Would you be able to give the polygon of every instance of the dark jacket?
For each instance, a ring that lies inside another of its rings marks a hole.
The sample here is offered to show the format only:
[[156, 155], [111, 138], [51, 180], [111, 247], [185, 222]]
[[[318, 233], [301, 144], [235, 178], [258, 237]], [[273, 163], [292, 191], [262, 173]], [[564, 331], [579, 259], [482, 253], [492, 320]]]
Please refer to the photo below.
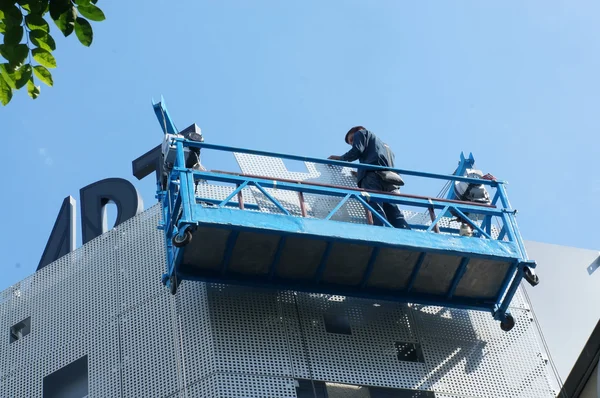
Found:
[[[373, 133], [365, 129], [361, 129], [355, 133], [352, 147], [348, 152], [341, 156], [343, 161], [351, 162], [358, 159], [361, 164], [368, 164], [390, 167], [394, 167], [394, 155], [387, 145]], [[357, 174], [357, 182], [358, 186], [369, 170], [358, 169]]]

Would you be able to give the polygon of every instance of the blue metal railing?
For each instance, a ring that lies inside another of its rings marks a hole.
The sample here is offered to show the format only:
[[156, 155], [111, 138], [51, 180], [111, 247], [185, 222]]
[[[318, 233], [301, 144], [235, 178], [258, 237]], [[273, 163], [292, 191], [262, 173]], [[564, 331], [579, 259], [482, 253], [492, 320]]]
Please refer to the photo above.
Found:
[[[350, 198], [358, 201], [372, 216], [378, 218], [387, 228], [392, 226], [372, 208], [370, 202], [384, 202], [420, 208], [430, 211], [431, 223], [427, 225], [411, 225], [411, 228], [422, 230], [429, 233], [458, 233], [457, 229], [441, 228], [437, 225], [444, 216], [451, 214], [472, 227], [474, 231], [474, 239], [480, 238], [502, 240], [516, 243], [523, 259], [527, 256], [516, 224], [515, 213], [511, 208], [504, 187], [505, 182], [494, 180], [476, 179], [455, 175], [448, 175], [322, 159], [196, 142], [177, 138], [173, 140], [177, 150], [176, 164], [171, 173], [167, 189], [158, 194], [163, 198], [165, 228], [172, 230], [179, 231], [179, 221], [192, 221], [192, 211], [191, 206], [200, 201], [221, 207], [229, 207], [236, 206], [230, 202], [237, 195], [240, 199], [243, 188], [254, 187], [260, 191], [285, 215], [290, 215], [287, 209], [265, 189], [274, 188], [305, 194], [339, 197], [341, 201], [324, 219], [330, 219]], [[212, 171], [198, 171], [185, 168], [184, 147], [207, 149], [232, 153], [242, 153], [358, 169], [377, 170], [389, 170], [405, 175], [431, 179], [450, 181], [459, 181], [476, 184], [482, 184], [497, 190], [490, 205], [486, 205], [447, 199], [403, 194], [369, 191], [356, 188], [343, 187], [258, 176]], [[219, 201], [214, 198], [198, 198], [193, 187], [197, 178], [211, 182], [235, 184], [237, 188], [224, 200]], [[492, 233], [492, 222], [495, 218], [502, 225], [496, 238]], [[475, 214], [484, 219], [479, 223], [470, 218]], [[246, 210], [257, 210], [256, 206], [241, 206]], [[436, 210], [440, 211], [434, 216]]]
[[[417, 298], [418, 294], [411, 291], [427, 252], [451, 252], [462, 258], [446, 294], [446, 302], [436, 298], [419, 297], [421, 303], [451, 304], [465, 308], [493, 308], [494, 318], [505, 321], [509, 305], [522, 278], [536, 264], [527, 259], [525, 248], [516, 222], [515, 211], [511, 208], [503, 181], [470, 178], [459, 175], [448, 175], [352, 163], [203, 143], [176, 138], [173, 142], [176, 148], [176, 159], [165, 186], [159, 180], [157, 196], [163, 205], [163, 218], [161, 227], [164, 231], [167, 254], [167, 272], [163, 277], [163, 283], [177, 276], [176, 267], [183, 257], [183, 251], [173, 242], [183, 238], [200, 224], [212, 222], [229, 227], [236, 223], [228, 239], [220, 273], [225, 275], [240, 228], [253, 228], [258, 224], [277, 218], [268, 228], [281, 230], [281, 237], [275, 257], [275, 264], [289, 234], [296, 233], [299, 222], [290, 217], [315, 218], [306, 212], [304, 194], [339, 198], [339, 202], [318, 221], [304, 220], [301, 224], [319, 223], [316, 229], [306, 230], [308, 234], [333, 239], [340, 228], [331, 219], [350, 199], [358, 202], [365, 210], [365, 215], [377, 218], [386, 228], [392, 228], [391, 224], [373, 209], [372, 202], [389, 203], [425, 209], [431, 221], [420, 223], [410, 222], [410, 228], [417, 231], [405, 236], [410, 238], [398, 244], [398, 235], [392, 231], [345, 228], [342, 239], [358, 241], [364, 239], [372, 242], [374, 247], [360, 284], [364, 288], [368, 281], [381, 247], [397, 244], [401, 246], [408, 241], [420, 253], [407, 284], [406, 291], [395, 294], [396, 298]], [[452, 182], [457, 181], [486, 186], [496, 191], [490, 205], [450, 199], [399, 193], [373, 191], [356, 188], [220, 171], [201, 171], [185, 168], [184, 148], [196, 148], [235, 153], [240, 153], [367, 170], [389, 170], [408, 176]], [[496, 297], [493, 302], [470, 300], [453, 296], [467, 270], [471, 256], [504, 261], [510, 267], [501, 281], [501, 297]], [[225, 199], [198, 196], [195, 187], [198, 180], [216, 183], [226, 183], [235, 186]], [[244, 203], [242, 192], [248, 188], [256, 188], [283, 216], [271, 214], [258, 215], [257, 211], [263, 210], [260, 205]], [[474, 236], [451, 240], [443, 235], [459, 235], [459, 229], [439, 226], [440, 221], [449, 214], [472, 227]], [[292, 212], [268, 189], [274, 189], [297, 193], [300, 212]], [[329, 241], [316, 273], [314, 284], [305, 289], [319, 288], [319, 283], [331, 245]], [[269, 280], [273, 279], [275, 266], [269, 270]], [[229, 210], [211, 212], [207, 207]], [[494, 220], [499, 228], [494, 231], [492, 227]], [[368, 294], [362, 291], [353, 291], [352, 294]], [[193, 280], [194, 275], [183, 275]], [[237, 203], [232, 201], [237, 195]], [[236, 206], [239, 210], [230, 210]]]

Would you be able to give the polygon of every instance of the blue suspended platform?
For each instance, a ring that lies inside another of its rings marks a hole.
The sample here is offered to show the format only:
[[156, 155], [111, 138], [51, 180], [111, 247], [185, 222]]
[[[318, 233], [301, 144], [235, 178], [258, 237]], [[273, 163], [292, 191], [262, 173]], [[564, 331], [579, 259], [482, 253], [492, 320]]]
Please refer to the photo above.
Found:
[[[496, 193], [490, 205], [449, 199], [370, 191], [354, 188], [244, 174], [213, 171], [197, 171], [185, 168], [184, 148], [189, 147], [310, 162], [350, 168], [385, 169], [380, 167], [259, 151], [174, 139], [177, 153], [176, 162], [165, 187], [159, 185], [158, 197], [163, 207], [163, 220], [160, 228], [164, 230], [167, 260], [163, 283], [175, 294], [181, 280], [190, 280], [266, 287], [291, 290], [488, 311], [509, 331], [515, 324], [507, 308], [524, 277], [533, 284], [535, 263], [528, 260], [515, 218], [515, 211], [511, 209], [502, 181], [475, 179], [454, 175], [446, 175], [388, 168], [405, 176], [484, 185]], [[421, 208], [428, 217], [427, 223], [410, 224], [411, 230], [395, 229], [370, 207], [373, 202], [396, 203], [402, 207]], [[347, 201], [359, 202], [364, 208], [367, 216], [380, 218], [384, 226], [337, 221], [332, 219]], [[337, 197], [338, 203], [326, 217], [317, 218], [307, 215], [304, 196]], [[195, 186], [199, 180], [210, 184], [231, 185], [230, 194], [225, 199], [198, 196]], [[272, 204], [270, 211], [244, 201], [242, 193], [249, 188], [261, 192]], [[458, 217], [472, 228], [473, 236], [460, 236], [458, 229], [440, 225], [440, 221], [450, 215]], [[274, 188], [297, 195], [300, 212], [289, 212], [289, 206], [270, 193]]]

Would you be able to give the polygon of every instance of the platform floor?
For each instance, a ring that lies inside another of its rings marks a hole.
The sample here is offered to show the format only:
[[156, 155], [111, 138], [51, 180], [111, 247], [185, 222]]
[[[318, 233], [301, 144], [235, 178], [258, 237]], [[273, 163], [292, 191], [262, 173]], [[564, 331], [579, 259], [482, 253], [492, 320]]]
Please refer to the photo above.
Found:
[[[282, 283], [327, 286], [336, 286], [351, 290], [376, 290], [393, 294], [406, 292], [422, 252], [392, 247], [376, 247], [350, 241], [332, 241], [304, 236], [282, 235], [260, 231], [241, 231], [201, 225], [194, 231], [192, 242], [185, 247], [179, 271], [193, 277], [210, 279], [217, 276], [224, 281], [241, 277], [266, 282], [276, 280]], [[496, 300], [501, 292], [502, 286], [511, 267], [511, 262], [474, 257], [470, 259], [452, 297]], [[411, 292], [443, 297], [447, 297], [462, 260], [462, 256], [433, 253], [425, 253], [411, 287]], [[366, 277], [374, 249], [378, 250], [370, 274]], [[449, 236], [448, 239], [469, 239]], [[332, 247], [326, 253], [330, 242]], [[280, 249], [281, 239], [285, 239]]]

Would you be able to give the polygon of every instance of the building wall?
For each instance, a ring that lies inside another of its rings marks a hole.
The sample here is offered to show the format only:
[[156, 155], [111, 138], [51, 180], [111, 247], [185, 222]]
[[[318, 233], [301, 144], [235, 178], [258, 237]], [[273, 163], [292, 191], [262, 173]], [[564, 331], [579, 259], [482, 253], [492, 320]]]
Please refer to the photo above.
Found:
[[565, 381], [600, 317], [600, 285], [599, 252], [595, 251], [528, 241], [526, 247], [529, 257], [538, 263], [537, 273], [540, 278], [540, 284], [532, 288], [527, 285], [527, 291], [561, 378]]
[[[159, 282], [165, 263], [162, 232], [156, 229], [160, 215], [159, 208], [155, 206], [55, 262], [0, 294], [0, 327], [6, 338], [0, 338], [0, 397], [41, 397], [46, 385], [68, 365], [87, 355], [89, 397], [314, 397], [314, 391], [328, 390], [331, 394], [353, 391], [356, 396], [432, 397], [425, 391], [434, 391], [436, 397], [507, 397], [540, 398], [554, 396], [553, 380], [529, 308], [521, 292], [516, 295], [511, 310], [516, 320], [516, 327], [508, 333], [502, 331], [489, 313], [284, 291], [257, 289], [184, 281], [175, 297]], [[8, 330], [29, 317], [31, 332], [11, 342]]]
[[593, 371], [584, 388], [579, 398], [600, 398], [600, 385], [599, 372], [599, 368], [597, 365], [594, 371]]

